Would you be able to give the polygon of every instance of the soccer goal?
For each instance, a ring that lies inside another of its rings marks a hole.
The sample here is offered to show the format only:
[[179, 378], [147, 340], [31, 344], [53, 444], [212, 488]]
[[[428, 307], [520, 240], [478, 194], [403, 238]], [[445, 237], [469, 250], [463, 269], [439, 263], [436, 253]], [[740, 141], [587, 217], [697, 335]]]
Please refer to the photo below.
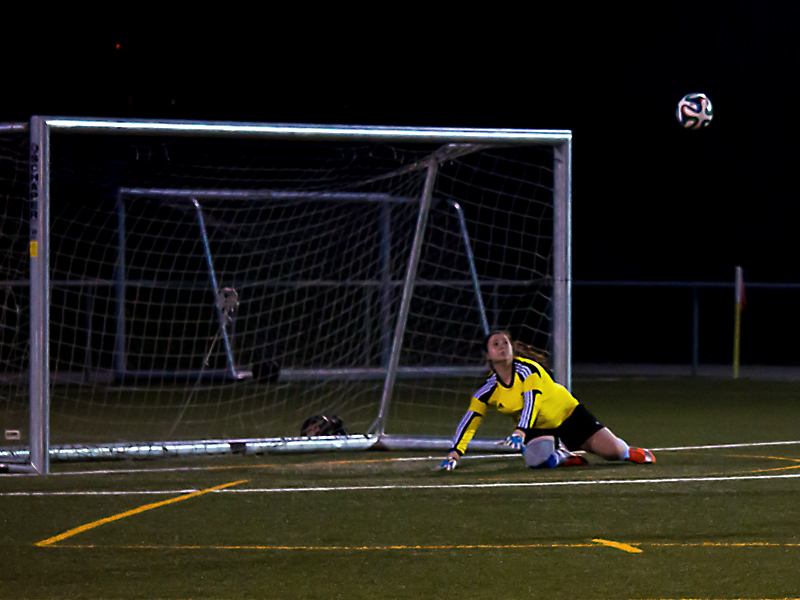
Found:
[[[3, 363], [3, 399], [12, 380], [26, 382], [31, 422], [5, 456], [28, 461], [35, 472], [48, 473], [51, 458], [138, 456], [191, 453], [419, 447], [446, 448], [471, 395], [487, 373], [480, 345], [487, 330], [503, 329], [550, 357], [556, 380], [570, 384], [570, 131], [363, 127], [109, 120], [34, 117], [30, 124], [29, 270], [0, 275], [29, 302], [29, 332], [18, 324], [15, 342], [31, 349], [1, 350], [19, 359]], [[345, 431], [311, 437], [302, 427], [312, 416], [337, 416]], [[507, 423], [487, 421], [473, 445], [489, 444], [506, 433]], [[5, 294], [4, 314], [10, 310], [11, 295]]]

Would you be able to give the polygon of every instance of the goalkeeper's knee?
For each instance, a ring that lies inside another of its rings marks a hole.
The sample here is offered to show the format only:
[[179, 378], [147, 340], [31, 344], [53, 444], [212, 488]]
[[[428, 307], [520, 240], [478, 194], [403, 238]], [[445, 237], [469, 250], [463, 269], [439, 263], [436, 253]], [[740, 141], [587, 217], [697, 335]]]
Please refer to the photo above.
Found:
[[525, 447], [523, 453], [523, 457], [529, 468], [555, 468], [560, 464], [561, 460], [557, 452], [555, 445], [555, 440], [553, 436], [542, 436], [532, 439]]

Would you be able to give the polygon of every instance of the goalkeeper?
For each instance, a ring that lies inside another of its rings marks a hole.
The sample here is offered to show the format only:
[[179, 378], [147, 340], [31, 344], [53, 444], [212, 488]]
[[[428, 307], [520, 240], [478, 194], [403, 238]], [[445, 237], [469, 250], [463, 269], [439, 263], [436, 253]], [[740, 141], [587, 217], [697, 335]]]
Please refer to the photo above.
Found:
[[554, 381], [540, 363], [523, 356], [515, 356], [515, 345], [518, 354], [536, 355], [519, 344], [513, 345], [506, 332], [494, 331], [484, 339], [483, 349], [492, 371], [486, 382], [473, 396], [468, 410], [458, 425], [448, 457], [441, 462], [440, 469], [454, 470], [476, 432], [488, 408], [492, 407], [516, 420], [516, 430], [501, 443], [522, 452], [526, 463], [531, 469], [586, 464], [587, 460], [569, 451], [582, 450], [595, 454], [609, 461], [624, 460], [637, 463], [655, 463], [655, 458], [649, 450], [631, 447], [605, 427], [564, 387]]

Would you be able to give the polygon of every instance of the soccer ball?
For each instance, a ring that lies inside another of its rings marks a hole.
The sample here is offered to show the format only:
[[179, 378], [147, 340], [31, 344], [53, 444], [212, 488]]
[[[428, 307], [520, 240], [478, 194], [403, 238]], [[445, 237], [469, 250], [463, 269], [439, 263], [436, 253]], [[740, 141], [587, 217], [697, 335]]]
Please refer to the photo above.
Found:
[[678, 103], [676, 115], [677, 119], [681, 126], [687, 129], [699, 129], [707, 127], [713, 119], [713, 109], [712, 104], [708, 97], [702, 93], [692, 93], [684, 96]]

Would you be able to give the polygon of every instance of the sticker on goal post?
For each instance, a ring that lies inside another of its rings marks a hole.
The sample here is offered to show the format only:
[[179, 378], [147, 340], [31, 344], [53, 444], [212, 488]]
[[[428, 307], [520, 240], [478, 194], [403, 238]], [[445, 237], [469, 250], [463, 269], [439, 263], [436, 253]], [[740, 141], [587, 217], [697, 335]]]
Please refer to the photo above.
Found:
[[37, 258], [38, 256], [38, 242], [36, 241], [31, 241], [30, 244], [30, 257], [33, 258]]

